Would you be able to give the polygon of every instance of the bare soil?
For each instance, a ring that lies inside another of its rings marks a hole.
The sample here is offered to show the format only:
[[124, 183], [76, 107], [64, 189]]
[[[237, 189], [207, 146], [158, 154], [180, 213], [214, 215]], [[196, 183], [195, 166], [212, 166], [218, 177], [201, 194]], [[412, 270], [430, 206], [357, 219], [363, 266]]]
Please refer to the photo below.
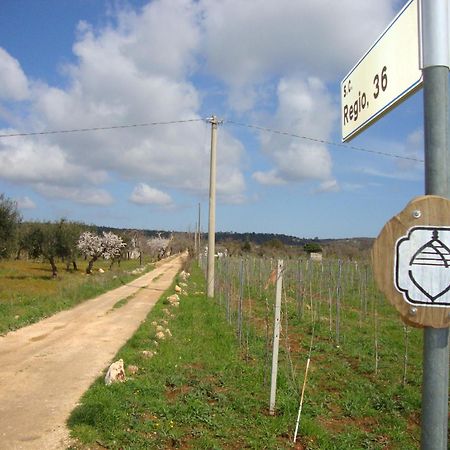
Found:
[[[157, 268], [128, 284], [32, 325], [10, 333], [0, 339], [0, 449], [42, 449], [49, 450], [66, 448], [69, 442], [69, 432], [66, 425], [66, 421], [82, 395], [111, 362], [117, 352], [136, 330], [165, 290], [169, 287], [182, 264], [182, 256], [161, 262]], [[122, 307], [114, 308], [115, 304], [125, 298], [129, 299]]]

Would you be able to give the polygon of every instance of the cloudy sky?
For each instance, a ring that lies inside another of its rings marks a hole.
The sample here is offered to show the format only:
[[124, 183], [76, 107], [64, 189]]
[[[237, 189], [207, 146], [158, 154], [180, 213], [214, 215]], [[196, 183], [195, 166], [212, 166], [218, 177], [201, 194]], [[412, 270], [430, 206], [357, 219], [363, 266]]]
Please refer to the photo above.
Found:
[[[410, 199], [423, 193], [423, 163], [363, 151], [367, 150], [423, 159], [422, 93], [418, 93], [344, 147], [340, 145], [340, 82], [406, 2], [395, 0], [152, 0], [2, 0], [0, 23], [0, 191], [17, 201], [25, 219], [52, 220], [62, 218], [119, 227], [191, 231], [196, 225], [198, 203], [202, 208], [203, 229], [207, 230], [210, 136], [210, 125], [206, 119], [214, 114], [223, 121], [218, 130], [217, 231], [286, 233], [302, 237], [333, 237], [376, 236], [386, 221], [405, 206]], [[136, 125], [144, 126], [78, 132], [4, 137], [9, 134]], [[260, 128], [287, 132], [280, 135]]]

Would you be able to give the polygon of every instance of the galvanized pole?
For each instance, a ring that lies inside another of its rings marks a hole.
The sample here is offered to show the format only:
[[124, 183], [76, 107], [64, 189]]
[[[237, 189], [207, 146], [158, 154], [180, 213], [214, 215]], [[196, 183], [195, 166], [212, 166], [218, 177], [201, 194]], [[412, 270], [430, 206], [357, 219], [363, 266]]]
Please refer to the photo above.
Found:
[[[448, 138], [448, 68], [449, 64], [448, 45], [448, 0], [422, 0], [422, 39], [424, 106], [425, 162], [425, 194], [438, 195], [449, 198], [450, 194], [448, 178], [449, 155]], [[448, 410], [449, 352], [449, 328], [424, 327], [422, 406], [421, 443], [422, 450], [447, 450]]]
[[209, 208], [208, 242], [207, 278], [207, 298], [214, 298], [214, 284], [215, 234], [215, 214], [216, 180], [216, 157], [217, 135], [218, 121], [215, 115], [208, 120], [211, 124], [211, 145], [210, 168]]
[[239, 286], [239, 292], [238, 315], [238, 329], [239, 345], [242, 346], [242, 339], [243, 317], [243, 307], [244, 285], [244, 259], [242, 258], [240, 263], [240, 267], [239, 278], [240, 279]]
[[269, 408], [269, 414], [274, 416], [275, 412], [276, 393], [277, 383], [278, 361], [280, 330], [281, 326], [280, 322], [281, 310], [282, 284], [283, 260], [278, 260], [277, 271], [276, 289], [275, 310], [273, 344], [272, 364], [271, 381], [271, 386]]

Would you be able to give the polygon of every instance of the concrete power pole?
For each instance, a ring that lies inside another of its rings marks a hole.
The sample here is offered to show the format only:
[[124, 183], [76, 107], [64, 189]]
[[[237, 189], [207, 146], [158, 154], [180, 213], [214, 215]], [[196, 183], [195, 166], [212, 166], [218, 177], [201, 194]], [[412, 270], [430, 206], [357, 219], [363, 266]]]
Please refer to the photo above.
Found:
[[[430, 195], [439, 195], [450, 199], [450, 189], [448, 177], [449, 153], [448, 128], [448, 94], [449, 48], [448, 0], [422, 0], [423, 60], [425, 161], [425, 194]], [[423, 364], [421, 443], [421, 450], [447, 450], [449, 361], [449, 328], [424, 327]]]
[[196, 233], [196, 255], [197, 257], [200, 262], [201, 246], [201, 206], [199, 202], [198, 204], [198, 217]]
[[214, 298], [214, 281], [215, 247], [215, 217], [216, 183], [216, 157], [217, 135], [217, 130], [219, 122], [216, 116], [213, 115], [208, 121], [211, 123], [211, 145], [210, 168], [209, 208], [208, 242], [207, 278], [207, 298]]

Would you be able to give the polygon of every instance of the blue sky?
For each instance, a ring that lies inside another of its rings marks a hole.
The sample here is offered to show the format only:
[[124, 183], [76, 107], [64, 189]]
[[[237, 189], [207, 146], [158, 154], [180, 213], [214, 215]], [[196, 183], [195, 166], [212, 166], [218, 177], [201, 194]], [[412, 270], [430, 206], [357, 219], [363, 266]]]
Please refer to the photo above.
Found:
[[[93, 132], [0, 138], [0, 191], [17, 201], [25, 219], [56, 220], [62, 217], [100, 225], [185, 231], [194, 229], [197, 218], [197, 205], [201, 202], [203, 229], [207, 230], [210, 126], [204, 119], [214, 114], [225, 121], [218, 131], [217, 231], [285, 233], [301, 237], [333, 238], [377, 235], [386, 221], [400, 210], [414, 197], [423, 193], [423, 163], [387, 157], [335, 145], [327, 145], [232, 124], [237, 122], [340, 143], [340, 81], [401, 9], [404, 1], [258, 0], [164, 0], [148, 2], [141, 0], [2, 0], [0, 19], [0, 134], [199, 119], [193, 122]], [[352, 141], [353, 146], [423, 160], [422, 95], [420, 91]]]

